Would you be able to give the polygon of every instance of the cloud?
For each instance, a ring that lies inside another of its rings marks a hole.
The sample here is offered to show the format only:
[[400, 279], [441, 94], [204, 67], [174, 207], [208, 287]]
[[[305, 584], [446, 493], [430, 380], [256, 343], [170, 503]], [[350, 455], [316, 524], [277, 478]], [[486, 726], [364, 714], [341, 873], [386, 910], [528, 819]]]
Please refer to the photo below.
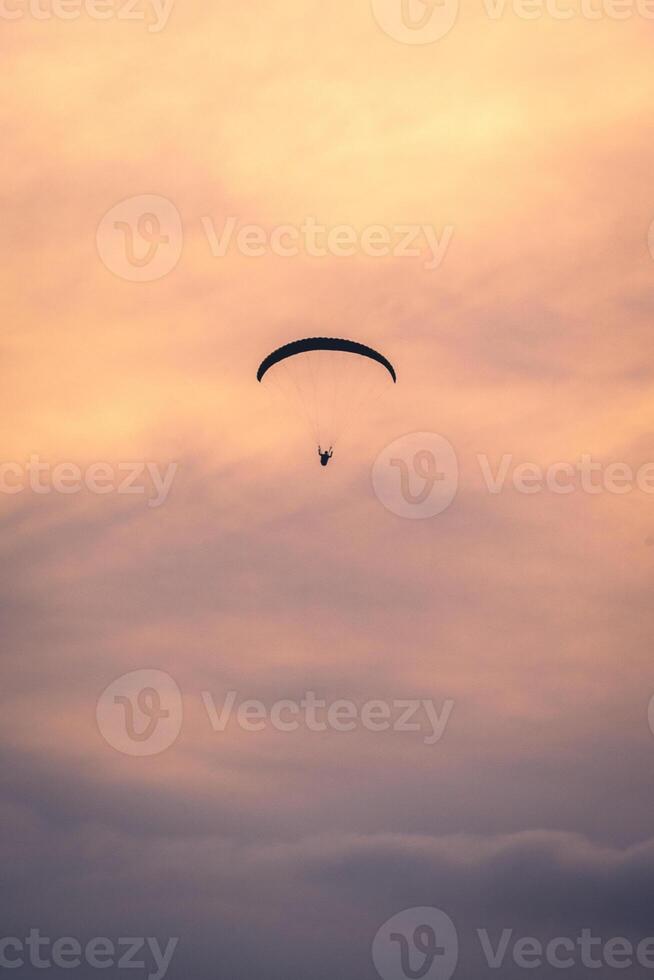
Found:
[[[121, 495], [0, 494], [2, 651], [2, 854], [10, 894], [3, 929], [15, 935], [37, 926], [60, 935], [181, 935], [170, 977], [359, 980], [373, 975], [369, 943], [383, 921], [406, 906], [438, 905], [455, 919], [462, 936], [464, 980], [481, 980], [470, 940], [476, 927], [568, 935], [587, 925], [610, 935], [649, 935], [652, 891], [650, 686], [652, 522], [650, 496], [488, 494], [476, 456], [546, 464], [587, 454], [639, 464], [651, 457], [651, 295], [652, 147], [645, 135], [653, 95], [650, 39], [640, 22], [489, 19], [471, 2], [448, 39], [422, 48], [397, 44], [376, 26], [368, 4], [327, 5], [305, 0], [237, 5], [189, 0], [155, 36], [139, 21], [5, 22], [3, 56], [13, 83], [1, 110], [5, 140], [0, 166], [3, 212], [2, 460], [23, 463], [35, 452], [50, 462], [178, 461], [178, 476], [163, 508]], [[390, 352], [401, 380], [389, 401], [364, 414], [326, 476], [299, 420], [281, 419], [254, 379], [265, 351], [305, 331], [355, 335]], [[412, 733], [213, 733], [202, 704], [203, 690], [220, 700], [230, 689], [268, 704], [313, 690], [326, 699], [427, 698], [456, 702], [443, 740], [431, 747]], [[427, 272], [421, 259], [212, 256], [201, 218], [220, 224], [232, 215], [268, 229], [307, 219], [362, 228], [414, 222], [455, 228], [441, 268]], [[415, 430], [442, 433], [456, 448], [462, 479], [453, 507], [432, 521], [405, 521], [384, 510], [371, 489], [370, 467], [383, 446]], [[127, 759], [104, 742], [95, 723], [96, 698], [119, 675], [146, 667], [168, 671], [184, 692], [184, 723], [178, 742], [159, 758]], [[185, 240], [177, 268], [158, 282], [128, 283], [102, 264], [96, 248], [97, 223], [119, 201], [142, 194], [163, 194], [181, 213]]]

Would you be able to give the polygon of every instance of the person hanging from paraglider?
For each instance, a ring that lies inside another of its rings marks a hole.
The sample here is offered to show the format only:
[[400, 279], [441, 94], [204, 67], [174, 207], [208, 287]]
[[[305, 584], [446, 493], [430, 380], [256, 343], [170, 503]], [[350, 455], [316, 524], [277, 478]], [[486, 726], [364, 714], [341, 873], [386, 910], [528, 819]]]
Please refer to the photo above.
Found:
[[[309, 445], [318, 443], [317, 449], [321, 467], [327, 467], [334, 454], [333, 443], [340, 442], [343, 427], [358, 415], [361, 405], [375, 393], [376, 387], [391, 380], [395, 384], [398, 378], [393, 364], [380, 352], [357, 341], [335, 337], [308, 337], [287, 343], [268, 354], [259, 365], [256, 374], [257, 381], [261, 383], [266, 380], [293, 404], [301, 409], [314, 434]], [[322, 450], [322, 439], [330, 441], [329, 450]]]

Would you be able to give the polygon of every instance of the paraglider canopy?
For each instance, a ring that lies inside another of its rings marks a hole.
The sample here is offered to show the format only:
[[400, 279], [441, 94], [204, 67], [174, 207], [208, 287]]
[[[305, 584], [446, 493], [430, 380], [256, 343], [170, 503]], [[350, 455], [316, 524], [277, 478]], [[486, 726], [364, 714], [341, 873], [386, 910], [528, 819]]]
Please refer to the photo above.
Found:
[[273, 366], [281, 361], [294, 355], [312, 351], [337, 351], [356, 354], [375, 360], [387, 369], [395, 384], [397, 380], [395, 369], [387, 358], [372, 348], [360, 343], [346, 339], [318, 337], [319, 338], [308, 338], [289, 343], [277, 349], [267, 356], [261, 364], [257, 373], [257, 378], [260, 383], [267, 371]]
[[257, 371], [257, 379], [281, 395], [286, 403], [292, 405], [296, 413], [303, 415], [311, 428], [318, 447], [334, 447], [338, 438], [361, 414], [362, 410], [391, 383], [396, 384], [397, 378], [395, 368], [387, 357], [373, 348], [357, 341], [342, 338], [312, 337], [297, 340], [279, 347], [264, 358]]

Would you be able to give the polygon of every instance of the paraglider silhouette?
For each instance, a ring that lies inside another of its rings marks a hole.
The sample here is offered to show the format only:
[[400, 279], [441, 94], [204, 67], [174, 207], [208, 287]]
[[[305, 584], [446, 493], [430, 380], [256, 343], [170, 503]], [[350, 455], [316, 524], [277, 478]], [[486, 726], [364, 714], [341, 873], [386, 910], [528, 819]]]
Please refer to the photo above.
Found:
[[[271, 352], [261, 363], [257, 372], [257, 379], [275, 389], [303, 415], [312, 429], [318, 449], [321, 466], [326, 467], [333, 455], [333, 449], [344, 428], [360, 417], [362, 408], [386, 387], [390, 378], [395, 385], [397, 378], [395, 368], [385, 356], [376, 350], [359, 342], [341, 338], [313, 337], [291, 342]], [[322, 450], [323, 445], [329, 445], [329, 451]]]

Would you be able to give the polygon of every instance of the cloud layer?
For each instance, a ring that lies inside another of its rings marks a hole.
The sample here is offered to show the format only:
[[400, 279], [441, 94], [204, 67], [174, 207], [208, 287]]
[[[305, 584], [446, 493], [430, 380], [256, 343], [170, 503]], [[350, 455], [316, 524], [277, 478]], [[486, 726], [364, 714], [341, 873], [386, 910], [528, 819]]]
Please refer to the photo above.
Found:
[[[1, 112], [6, 145], [0, 161], [3, 214], [2, 462], [90, 465], [145, 461], [180, 464], [170, 495], [159, 509], [137, 495], [0, 493], [3, 640], [1, 837], [6, 886], [4, 935], [181, 937], [168, 977], [362, 978], [375, 975], [369, 948], [381, 923], [406, 907], [437, 906], [454, 919], [461, 944], [459, 977], [487, 977], [475, 930], [572, 939], [584, 928], [637, 941], [654, 933], [651, 818], [654, 741], [648, 724], [654, 519], [648, 494], [488, 492], [478, 461], [549, 464], [591, 457], [638, 467], [654, 459], [651, 383], [653, 153], [646, 135], [653, 93], [649, 21], [487, 17], [481, 3], [463, 6], [454, 30], [434, 45], [403, 45], [380, 30], [367, 3], [176, 4], [161, 31], [148, 31], [148, 20], [24, 17], [3, 23], [3, 55], [12, 84]], [[366, 412], [325, 473], [301, 425], [282, 418], [253, 377], [264, 353], [302, 332], [355, 336], [388, 352], [399, 369], [397, 390]], [[268, 705], [314, 692], [328, 701], [420, 698], [455, 702], [443, 739], [429, 747], [416, 732], [213, 731], [201, 698], [208, 690], [219, 703], [230, 690]], [[230, 216], [268, 230], [313, 218], [331, 228], [427, 224], [454, 232], [441, 266], [425, 270], [424, 257], [213, 255], [203, 219], [220, 229]], [[414, 522], [388, 513], [372, 491], [370, 467], [386, 444], [414, 431], [440, 433], [454, 445], [461, 473], [456, 501], [437, 518]], [[138, 669], [166, 670], [181, 688], [185, 715], [178, 741], [161, 755], [137, 759], [112, 750], [96, 726], [97, 697], [117, 677]], [[144, 194], [171, 200], [182, 218], [183, 240], [175, 269], [154, 282], [129, 282], [102, 264], [96, 245], [98, 224], [113, 205]], [[507, 961], [503, 978], [525, 972]]]

